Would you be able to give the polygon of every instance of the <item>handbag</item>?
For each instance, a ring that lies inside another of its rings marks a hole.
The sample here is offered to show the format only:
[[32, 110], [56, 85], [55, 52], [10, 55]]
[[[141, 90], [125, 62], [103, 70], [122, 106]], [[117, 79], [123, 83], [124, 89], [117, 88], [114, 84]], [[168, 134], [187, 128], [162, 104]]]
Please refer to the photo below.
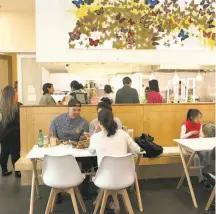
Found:
[[143, 155], [144, 157], [153, 158], [157, 157], [158, 156], [163, 153], [163, 147], [162, 147], [154, 142], [154, 137], [153, 137], [150, 135], [144, 134], [144, 133], [139, 137], [135, 138], [135, 142], [147, 153]]

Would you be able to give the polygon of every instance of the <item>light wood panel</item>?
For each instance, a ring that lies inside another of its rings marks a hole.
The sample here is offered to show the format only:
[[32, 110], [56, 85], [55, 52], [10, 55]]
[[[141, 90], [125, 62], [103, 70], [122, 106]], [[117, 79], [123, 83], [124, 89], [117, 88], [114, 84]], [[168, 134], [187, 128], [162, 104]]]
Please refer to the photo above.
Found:
[[[113, 105], [113, 111], [115, 116], [121, 118], [122, 124], [126, 126], [130, 129], [134, 129], [134, 136], [139, 136], [142, 132], [147, 133], [155, 137], [155, 142], [163, 146], [176, 146], [172, 139], [179, 138], [181, 125], [185, 120], [186, 114], [189, 108], [195, 108], [200, 109], [203, 115], [203, 123], [210, 122], [215, 122], [215, 103], [207, 103], [205, 104], [184, 104], [140, 105]], [[59, 115], [68, 111], [68, 108], [64, 106], [47, 107], [35, 106], [21, 106], [21, 145], [22, 155], [27, 154], [30, 150], [37, 142], [37, 138], [38, 130], [42, 128], [44, 135], [48, 134], [50, 124], [53, 118]], [[97, 117], [96, 106], [87, 105], [89, 106], [83, 106], [81, 114], [86, 120], [90, 121]]]

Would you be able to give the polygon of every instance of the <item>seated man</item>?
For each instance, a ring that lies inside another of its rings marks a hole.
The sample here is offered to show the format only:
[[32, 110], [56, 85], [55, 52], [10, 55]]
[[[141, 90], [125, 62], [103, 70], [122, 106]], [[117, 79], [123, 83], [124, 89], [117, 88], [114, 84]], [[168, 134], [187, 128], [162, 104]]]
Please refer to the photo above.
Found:
[[[88, 132], [89, 131], [89, 127], [88, 123], [85, 119], [80, 116], [81, 108], [81, 104], [78, 100], [74, 99], [68, 103], [69, 111], [68, 113], [65, 113], [56, 117], [51, 123], [49, 136], [53, 136], [63, 141], [78, 141], [85, 140], [84, 132]], [[82, 169], [86, 171], [87, 171], [92, 168], [91, 159], [92, 158], [88, 158], [84, 157], [86, 158], [76, 158], [77, 161], [82, 163]], [[86, 178], [83, 183], [83, 187], [82, 192], [84, 197], [88, 197], [88, 192], [89, 176], [86, 176]], [[57, 203], [61, 203], [61, 195], [59, 194], [57, 199]]]
[[50, 136], [53, 136], [63, 141], [67, 141], [71, 140], [72, 141], [76, 141], [85, 140], [84, 132], [87, 132], [89, 129], [88, 121], [87, 121], [83, 118], [80, 116], [81, 108], [81, 104], [78, 100], [74, 99], [68, 103], [69, 111], [68, 113], [65, 113], [56, 117], [51, 123], [50, 130]]

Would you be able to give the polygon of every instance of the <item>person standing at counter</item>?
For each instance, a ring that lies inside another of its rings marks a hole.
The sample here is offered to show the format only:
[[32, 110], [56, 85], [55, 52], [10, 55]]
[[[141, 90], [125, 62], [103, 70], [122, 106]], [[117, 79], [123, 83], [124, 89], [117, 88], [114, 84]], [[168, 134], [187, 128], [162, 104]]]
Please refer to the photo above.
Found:
[[113, 104], [115, 100], [114, 99], [114, 94], [112, 90], [112, 87], [109, 85], [105, 85], [104, 88], [104, 93], [106, 93], [102, 96], [101, 100], [103, 98], [109, 98], [111, 100], [112, 104]]
[[84, 88], [78, 81], [74, 80], [75, 81], [72, 81], [70, 85], [71, 89], [71, 92], [70, 92], [63, 98], [62, 103], [64, 105], [68, 105], [69, 101], [75, 99], [79, 100], [82, 104], [88, 104], [88, 97], [87, 93], [83, 90]]
[[45, 83], [43, 86], [43, 95], [40, 100], [39, 103], [39, 105], [56, 105], [56, 103], [54, 99], [51, 95], [53, 94], [54, 90], [53, 84], [49, 83]]
[[[14, 88], [10, 86], [6, 86], [3, 90], [0, 102], [0, 131], [1, 153], [1, 157], [0, 162], [2, 170], [2, 176], [8, 176], [12, 174], [12, 171], [8, 171], [7, 165], [9, 156], [11, 153], [11, 158], [13, 166], [13, 168], [16, 162], [20, 157], [20, 113], [19, 109], [22, 104], [15, 101], [15, 90]], [[19, 178], [21, 177], [21, 175], [20, 171], [15, 171], [15, 176]]]
[[139, 98], [137, 90], [133, 88], [131, 88], [132, 83], [132, 79], [131, 81], [130, 77], [124, 77], [123, 80], [123, 87], [117, 91], [116, 96], [115, 103], [118, 104], [125, 104], [140, 103], [139, 100]]
[[151, 80], [150, 82], [149, 80], [149, 85], [150, 91], [148, 93], [148, 103], [162, 103], [163, 99], [159, 91], [159, 87], [158, 82], [157, 80]]

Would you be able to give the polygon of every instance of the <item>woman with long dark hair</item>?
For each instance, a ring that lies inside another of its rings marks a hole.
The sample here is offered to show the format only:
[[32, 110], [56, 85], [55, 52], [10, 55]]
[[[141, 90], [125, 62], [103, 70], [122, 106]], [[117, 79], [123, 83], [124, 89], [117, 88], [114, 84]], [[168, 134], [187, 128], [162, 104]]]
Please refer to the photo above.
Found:
[[[99, 103], [98, 102], [97, 109], [97, 113], [98, 113], [103, 110], [108, 110], [112, 111], [112, 103], [110, 99], [106, 97], [104, 97], [104, 99], [103, 97]], [[97, 118], [93, 120], [92, 120], [90, 124], [89, 131], [90, 135], [91, 135], [98, 132], [99, 130], [100, 132], [100, 127], [98, 125], [98, 118]], [[118, 129], [122, 129], [122, 124], [119, 118], [115, 117], [114, 120], [117, 124]]]
[[[20, 157], [20, 118], [19, 109], [22, 104], [15, 101], [15, 90], [14, 88], [10, 86], [6, 86], [3, 90], [0, 102], [0, 117], [1, 129], [2, 129], [0, 138], [1, 146], [1, 162], [0, 160], [2, 171], [2, 176], [8, 176], [13, 173], [10, 171], [8, 171], [7, 164], [9, 156], [9, 154], [11, 154], [11, 158], [13, 166], [14, 166], [16, 162]], [[21, 177], [21, 173], [18, 171], [16, 171], [15, 174], [16, 177]]]
[[163, 99], [159, 91], [159, 87], [158, 82], [157, 80], [153, 80], [149, 81], [149, 86], [150, 92], [148, 92], [148, 103], [162, 103]]
[[97, 155], [98, 165], [100, 165], [101, 161], [104, 156], [119, 156], [127, 154], [128, 152], [133, 153], [137, 153], [140, 151], [140, 147], [135, 143], [128, 133], [121, 129], [118, 129], [117, 123], [115, 122], [113, 114], [110, 110], [102, 110], [101, 112], [100, 110], [98, 117], [99, 125], [101, 129], [101, 131], [92, 135], [90, 139], [90, 149], [91, 149], [95, 150]]
[[39, 105], [55, 105], [56, 103], [54, 99], [51, 95], [53, 94], [54, 90], [53, 84], [49, 83], [45, 83], [43, 86], [43, 95], [40, 100], [39, 103]]

